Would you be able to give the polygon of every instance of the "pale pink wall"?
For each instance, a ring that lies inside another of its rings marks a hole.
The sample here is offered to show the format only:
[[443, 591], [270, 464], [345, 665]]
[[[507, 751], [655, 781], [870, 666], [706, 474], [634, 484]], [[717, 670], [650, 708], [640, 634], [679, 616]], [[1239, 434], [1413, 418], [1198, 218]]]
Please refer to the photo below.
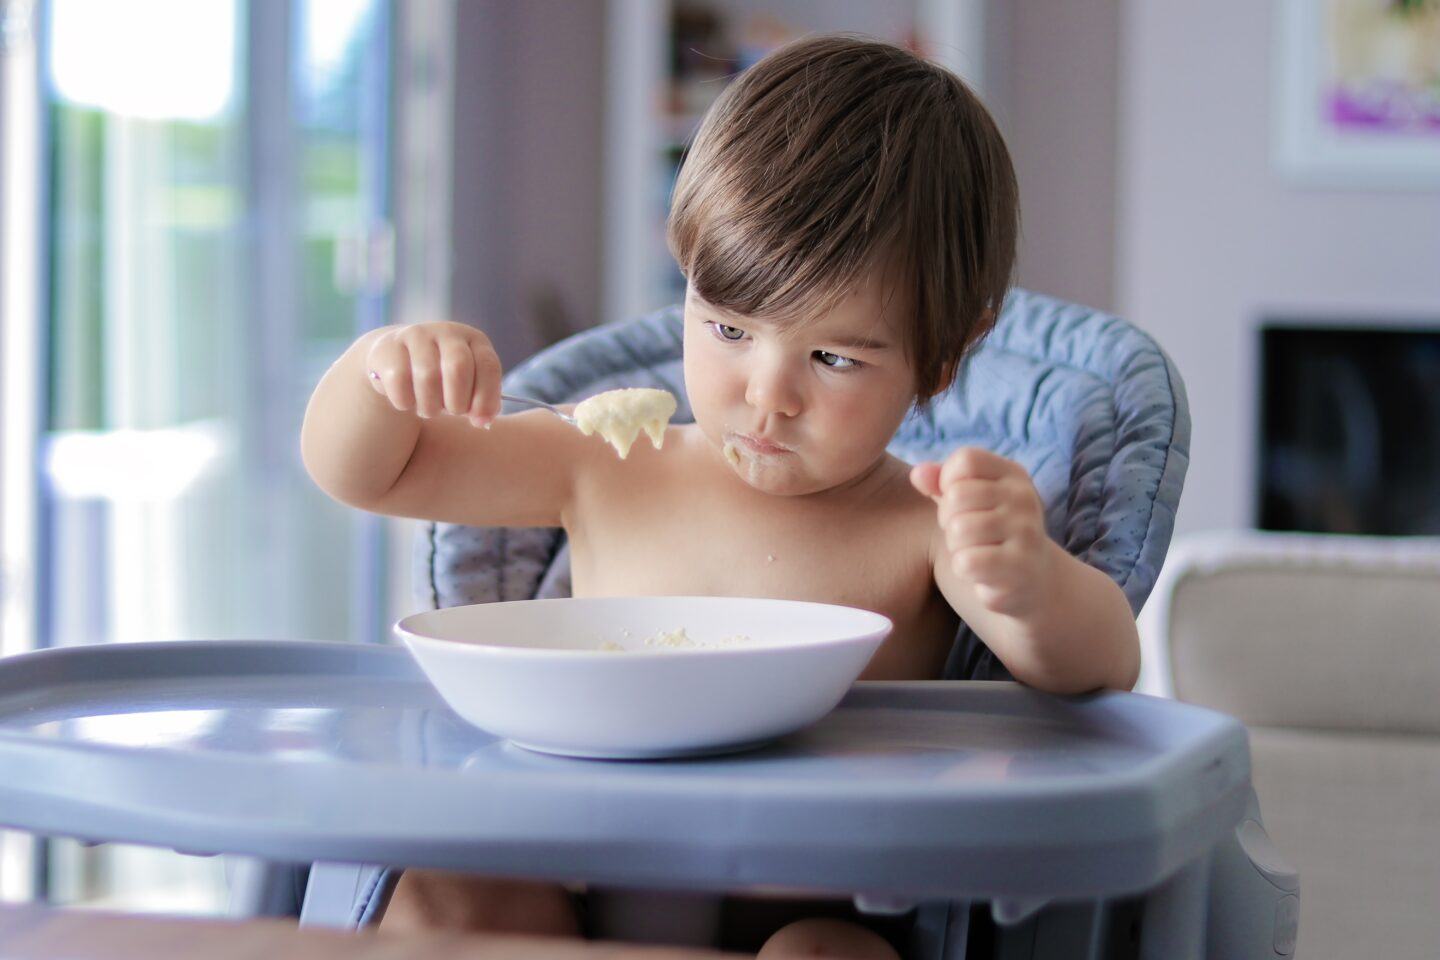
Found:
[[1273, 170], [1270, 159], [1273, 4], [1246, 0], [1127, 0], [1123, 5], [1116, 289], [1119, 312], [1153, 333], [1172, 355], [1187, 383], [1194, 421], [1192, 463], [1177, 523], [1178, 531], [1249, 525], [1253, 519], [1255, 324], [1266, 313], [1339, 315], [1412, 320], [1429, 316], [1440, 324], [1440, 193], [1317, 190], [1293, 186]]
[[551, 291], [576, 328], [592, 325], [598, 318], [604, 3], [567, 0], [465, 0], [457, 5], [452, 303], [456, 316], [477, 323], [490, 334], [507, 365], [520, 360], [542, 345], [533, 323], [534, 303], [542, 291]]
[[1006, 19], [989, 60], [997, 73], [994, 109], [1008, 139], [1019, 182], [1022, 210], [1022, 238], [1016, 275], [1019, 285], [1102, 309], [1114, 308], [1116, 97], [1120, 6], [1113, 0], [1067, 0], [1063, 3], [992, 3], [992, 17]]
[[503, 240], [513, 229], [513, 148], [505, 144], [504, 132], [509, 126], [509, 98], [504, 92], [517, 86], [516, 65], [511, 54], [514, 5], [494, 0], [473, 0], [457, 4], [456, 13], [453, 149], [451, 304], [455, 319], [476, 324], [495, 341], [504, 359], [519, 351], [514, 290], [508, 279], [514, 273], [514, 248]]

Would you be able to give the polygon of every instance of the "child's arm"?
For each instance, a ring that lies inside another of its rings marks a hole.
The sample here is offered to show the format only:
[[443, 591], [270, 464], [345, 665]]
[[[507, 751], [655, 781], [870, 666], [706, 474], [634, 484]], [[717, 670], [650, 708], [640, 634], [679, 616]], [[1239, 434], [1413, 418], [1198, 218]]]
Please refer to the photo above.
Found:
[[327, 370], [310, 399], [301, 433], [302, 456], [308, 472], [322, 490], [340, 502], [377, 513], [475, 525], [558, 526], [571, 499], [576, 466], [589, 455], [591, 446], [577, 430], [545, 412], [499, 417], [501, 365], [484, 333], [464, 324], [441, 322], [381, 328], [363, 335]]
[[1139, 676], [1139, 639], [1130, 605], [1117, 584], [1103, 572], [1070, 555], [1046, 535], [1041, 501], [1027, 473], [1019, 464], [975, 447], [955, 451], [944, 464], [918, 463], [911, 473], [912, 484], [938, 503], [938, 527], [931, 542], [935, 583], [956, 611], [1020, 682], [1054, 693], [1077, 693], [1103, 687], [1130, 690]]

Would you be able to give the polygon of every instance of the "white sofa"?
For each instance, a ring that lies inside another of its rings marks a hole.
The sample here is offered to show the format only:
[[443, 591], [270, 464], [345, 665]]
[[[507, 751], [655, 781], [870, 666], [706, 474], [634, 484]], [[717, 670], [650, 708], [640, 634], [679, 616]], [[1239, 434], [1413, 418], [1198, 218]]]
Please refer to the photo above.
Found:
[[1382, 538], [1239, 531], [1177, 537], [1141, 622], [1144, 662], [1139, 690], [1212, 707], [1241, 719], [1250, 730], [1254, 781], [1270, 838], [1299, 871], [1302, 893], [1297, 957], [1306, 960], [1440, 956], [1440, 538]]

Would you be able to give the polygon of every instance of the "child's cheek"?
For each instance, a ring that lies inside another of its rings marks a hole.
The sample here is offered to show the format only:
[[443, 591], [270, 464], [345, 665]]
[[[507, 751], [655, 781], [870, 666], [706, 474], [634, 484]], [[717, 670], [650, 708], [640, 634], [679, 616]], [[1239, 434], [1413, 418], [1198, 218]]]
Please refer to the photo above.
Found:
[[877, 439], [884, 441], [889, 438], [877, 438], [879, 417], [874, 402], [867, 402], [867, 397], [863, 392], [855, 391], [829, 395], [818, 412], [821, 417], [827, 445], [837, 452], [844, 451], [860, 457], [868, 455]]
[[734, 392], [733, 377], [727, 376], [726, 367], [714, 357], [715, 345], [707, 342], [697, 335], [689, 334], [685, 343], [683, 367], [686, 392], [696, 419], [703, 427], [716, 425], [708, 421], [724, 420], [728, 406], [734, 402], [730, 394]]
[[852, 389], [833, 392], [826, 406], [827, 433], [863, 458], [872, 457], [887, 446], [910, 407], [908, 395], [889, 389], [889, 385], [865, 384], [856, 383]]

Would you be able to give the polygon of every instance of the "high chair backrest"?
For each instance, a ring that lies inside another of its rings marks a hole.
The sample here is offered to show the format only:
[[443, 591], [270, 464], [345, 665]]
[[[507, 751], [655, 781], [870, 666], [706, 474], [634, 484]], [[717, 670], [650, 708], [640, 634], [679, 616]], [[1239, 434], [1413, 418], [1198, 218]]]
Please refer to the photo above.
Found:
[[[925, 409], [911, 411], [889, 448], [904, 460], [941, 459], [963, 444], [981, 446], [1025, 465], [1043, 498], [1049, 535], [1073, 554], [1115, 578], [1137, 614], [1152, 589], [1169, 544], [1188, 459], [1190, 424], [1183, 384], [1173, 363], [1150, 337], [1120, 318], [1023, 290], [1013, 290], [993, 331], [965, 362], [955, 385]], [[420, 603], [431, 607], [569, 595], [569, 565], [563, 530], [539, 528], [479, 528], [429, 522], [416, 540], [414, 582]], [[659, 387], [674, 392], [679, 404], [673, 423], [693, 421], [684, 388], [681, 364], [681, 306], [675, 305], [639, 319], [600, 327], [574, 336], [535, 355], [505, 376], [505, 392], [557, 403], [573, 402], [600, 391], [625, 386]], [[1009, 679], [1003, 666], [968, 628], [962, 626], [946, 665], [946, 679]]]

